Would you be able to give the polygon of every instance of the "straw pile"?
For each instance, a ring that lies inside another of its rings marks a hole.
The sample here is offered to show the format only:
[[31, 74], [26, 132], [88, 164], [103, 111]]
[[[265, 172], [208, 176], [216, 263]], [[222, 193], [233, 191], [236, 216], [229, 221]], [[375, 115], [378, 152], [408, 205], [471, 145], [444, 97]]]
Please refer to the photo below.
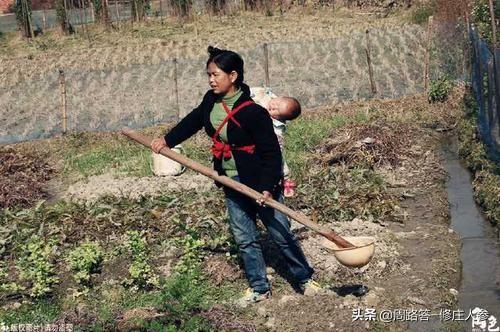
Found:
[[27, 207], [33, 204], [38, 200], [48, 197], [48, 195], [43, 189], [46, 182], [51, 179], [54, 169], [46, 163], [31, 155], [24, 155], [17, 152], [12, 149], [4, 149], [0, 151], [0, 208], [12, 207], [13, 206]]

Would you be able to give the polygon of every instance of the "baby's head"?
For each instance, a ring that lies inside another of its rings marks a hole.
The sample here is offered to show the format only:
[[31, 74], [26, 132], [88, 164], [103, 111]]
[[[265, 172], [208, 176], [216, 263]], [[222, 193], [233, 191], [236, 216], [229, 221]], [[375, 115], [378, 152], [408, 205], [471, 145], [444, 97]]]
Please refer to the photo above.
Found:
[[299, 102], [295, 98], [291, 97], [276, 97], [269, 101], [268, 107], [268, 111], [271, 117], [277, 120], [284, 121], [288, 121], [293, 120], [298, 117], [301, 113], [301, 107]]

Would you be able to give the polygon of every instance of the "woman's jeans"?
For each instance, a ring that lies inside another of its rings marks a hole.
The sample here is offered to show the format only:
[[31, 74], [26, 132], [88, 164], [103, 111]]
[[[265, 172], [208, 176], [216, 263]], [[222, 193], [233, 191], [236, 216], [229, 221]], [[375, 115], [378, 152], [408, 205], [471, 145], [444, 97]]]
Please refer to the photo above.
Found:
[[[303, 283], [309, 280], [313, 274], [313, 270], [309, 265], [297, 240], [290, 230], [290, 223], [288, 219], [285, 215], [278, 211], [268, 207], [261, 207], [252, 199], [239, 194], [226, 194], [226, 203], [230, 218], [230, 227], [244, 264], [245, 273], [251, 288], [255, 291], [261, 293], [267, 292], [270, 288], [266, 273], [266, 268], [259, 239], [259, 233], [256, 224], [256, 215], [258, 214], [263, 223], [266, 227], [273, 240], [277, 245], [285, 258], [290, 271], [299, 283]], [[273, 199], [283, 202], [283, 196], [279, 192]], [[239, 181], [239, 177], [233, 177], [234, 180]]]

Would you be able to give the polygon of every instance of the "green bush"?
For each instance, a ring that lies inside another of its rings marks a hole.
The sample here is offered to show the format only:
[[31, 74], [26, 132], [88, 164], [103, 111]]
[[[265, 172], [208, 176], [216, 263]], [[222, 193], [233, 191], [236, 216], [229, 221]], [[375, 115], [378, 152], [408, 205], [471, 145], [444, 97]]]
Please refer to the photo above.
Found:
[[495, 174], [488, 171], [481, 171], [476, 174], [475, 179], [473, 183], [475, 193], [474, 194], [475, 199], [480, 205], [484, 207], [485, 213], [488, 218], [495, 224], [500, 225], [500, 174]]
[[447, 98], [449, 93], [450, 93], [453, 86], [450, 80], [445, 77], [443, 77], [436, 80], [431, 81], [429, 89], [428, 97], [428, 101], [431, 103], [440, 102], [444, 102]]
[[[480, 36], [486, 40], [491, 43], [493, 34], [492, 33], [491, 23], [491, 19], [488, 0], [476, 0], [472, 9], [472, 20], [477, 28]], [[493, 1], [494, 5], [494, 10], [496, 19], [500, 18], [500, 3], [497, 1]], [[500, 31], [497, 31], [497, 40], [500, 34]]]
[[77, 283], [89, 287], [91, 274], [96, 272], [100, 269], [102, 261], [103, 261], [104, 253], [98, 243], [92, 242], [86, 242], [77, 247], [70, 252], [67, 260], [71, 270], [75, 272], [74, 278]]
[[132, 262], [129, 269], [130, 278], [124, 280], [123, 285], [136, 290], [149, 288], [158, 286], [159, 281], [157, 276], [148, 262], [148, 257], [149, 251], [147, 247], [147, 243], [144, 237], [144, 232], [132, 231], [127, 232], [128, 239], [125, 243], [125, 247], [131, 254], [132, 258]]
[[5, 262], [0, 261], [0, 300], [4, 297], [9, 295], [18, 293], [23, 290], [23, 287], [22, 287], [16, 283], [9, 280], [8, 268], [5, 264]]
[[167, 280], [162, 286], [162, 301], [164, 310], [169, 312], [168, 326], [166, 330], [179, 331], [191, 331], [210, 330], [210, 325], [206, 320], [196, 314], [204, 310], [208, 309], [209, 305], [210, 292], [211, 286], [203, 277], [200, 269], [196, 269], [184, 274], [177, 274], [173, 277]]
[[54, 239], [44, 240], [39, 235], [34, 235], [21, 247], [22, 255], [18, 262], [19, 275], [20, 279], [28, 284], [28, 295], [34, 298], [39, 298], [49, 294], [52, 292], [52, 286], [60, 281], [56, 275], [55, 268], [53, 261], [55, 254], [56, 241]]
[[179, 261], [175, 267], [175, 271], [179, 273], [190, 273], [194, 269], [198, 268], [203, 259], [204, 254], [203, 249], [207, 244], [204, 240], [200, 238], [196, 231], [192, 230], [189, 233], [182, 237], [177, 238], [172, 241], [175, 246], [183, 250], [183, 254]]

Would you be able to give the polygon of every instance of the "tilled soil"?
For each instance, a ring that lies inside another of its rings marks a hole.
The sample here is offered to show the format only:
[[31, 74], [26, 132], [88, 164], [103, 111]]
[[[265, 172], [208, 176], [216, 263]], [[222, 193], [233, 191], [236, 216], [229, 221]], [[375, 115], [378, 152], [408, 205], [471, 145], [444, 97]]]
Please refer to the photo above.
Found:
[[120, 177], [112, 173], [107, 173], [102, 175], [94, 176], [71, 185], [62, 196], [63, 198], [81, 201], [93, 201], [103, 196], [112, 196], [136, 199], [141, 196], [155, 196], [159, 195], [166, 190], [181, 190], [196, 189], [202, 191], [213, 189], [215, 183], [205, 176], [188, 172], [179, 176], [151, 177], [134, 178], [130, 177]]

